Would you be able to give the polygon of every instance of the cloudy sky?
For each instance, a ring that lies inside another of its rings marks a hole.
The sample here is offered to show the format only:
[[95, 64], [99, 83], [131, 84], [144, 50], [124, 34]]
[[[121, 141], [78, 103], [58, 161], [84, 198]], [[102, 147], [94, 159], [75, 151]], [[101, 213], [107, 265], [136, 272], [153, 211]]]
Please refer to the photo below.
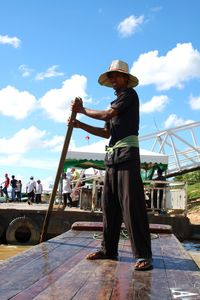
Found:
[[[37, 0], [0, 0], [0, 179], [3, 180], [5, 173], [13, 174], [25, 184], [32, 174], [36, 179], [41, 179], [45, 185], [54, 181], [65, 134], [67, 130], [66, 121], [70, 113], [70, 102], [77, 96], [83, 97], [85, 106], [96, 109], [103, 109], [108, 107], [110, 102], [114, 99], [113, 90], [98, 85], [97, 80], [100, 74], [106, 71], [112, 60], [119, 59], [126, 61], [129, 65], [131, 73], [138, 77], [140, 84], [136, 89], [140, 98], [140, 136], [193, 122], [199, 121], [200, 111], [200, 44], [199, 33], [200, 21], [199, 16], [200, 2], [196, 0], [189, 0], [161, 1], [157, 0], [123, 1], [106, 0], [98, 1], [83, 0], [67, 1], [63, 0], [46, 2]], [[75, 129], [71, 140], [70, 149], [76, 149], [90, 144], [99, 143], [99, 139], [90, 135], [89, 141], [85, 132]], [[100, 127], [103, 123], [82, 117], [81, 120]]]

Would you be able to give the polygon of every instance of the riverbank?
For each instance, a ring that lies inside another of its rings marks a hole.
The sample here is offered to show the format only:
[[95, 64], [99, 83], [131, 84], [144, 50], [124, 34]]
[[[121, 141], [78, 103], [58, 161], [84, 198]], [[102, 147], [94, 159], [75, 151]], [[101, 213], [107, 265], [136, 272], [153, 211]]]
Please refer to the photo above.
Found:
[[188, 200], [188, 208], [187, 217], [191, 220], [189, 221], [193, 224], [200, 224], [200, 198], [196, 198], [198, 199], [194, 199]]

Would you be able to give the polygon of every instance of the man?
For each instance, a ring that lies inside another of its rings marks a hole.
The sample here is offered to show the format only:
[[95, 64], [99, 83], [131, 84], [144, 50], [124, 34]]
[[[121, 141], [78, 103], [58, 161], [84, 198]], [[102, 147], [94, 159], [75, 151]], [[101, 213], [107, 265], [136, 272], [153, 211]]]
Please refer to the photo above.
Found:
[[26, 193], [28, 193], [28, 204], [30, 205], [34, 202], [35, 194], [36, 186], [36, 182], [34, 181], [34, 177], [32, 176], [31, 175], [30, 180], [27, 184], [26, 187]]
[[[159, 208], [160, 210], [163, 209], [163, 196], [165, 184], [164, 182], [154, 183], [155, 190], [154, 188], [153, 193], [153, 204], [154, 208]], [[157, 171], [157, 177], [153, 180], [158, 181], [166, 181], [166, 179], [164, 175], [163, 177], [163, 173], [162, 169], [159, 168]]]
[[35, 202], [38, 203], [36, 204], [41, 203], [41, 198], [43, 190], [43, 186], [41, 182], [41, 180], [37, 180], [35, 191]]
[[132, 88], [138, 84], [138, 79], [129, 73], [128, 66], [125, 62], [117, 60], [112, 62], [107, 72], [103, 73], [98, 80], [100, 84], [108, 87], [112, 87], [115, 91], [116, 99], [112, 101], [109, 109], [100, 111], [90, 109], [83, 107], [82, 99], [72, 102], [72, 111], [83, 114], [92, 118], [105, 121], [105, 126], [102, 128], [91, 126], [77, 120], [73, 121], [74, 127], [83, 129], [91, 134], [110, 139], [109, 145], [105, 159], [106, 169], [103, 197], [103, 234], [102, 249], [87, 256], [88, 260], [103, 259], [117, 259], [118, 253], [118, 246], [122, 221], [125, 223], [131, 243], [133, 253], [137, 258], [135, 266], [135, 270], [147, 270], [152, 268], [152, 258], [150, 234], [145, 202], [143, 185], [140, 174], [140, 161], [138, 141], [139, 119], [139, 101], [137, 93]]
[[11, 192], [11, 196], [13, 203], [16, 199], [16, 195], [17, 181], [15, 178], [15, 175], [12, 175], [11, 178], [12, 178], [10, 182], [10, 184], [12, 188]]
[[72, 181], [77, 181], [80, 177], [80, 175], [78, 171], [74, 168], [72, 168], [71, 171], [72, 177]]
[[2, 190], [6, 197], [6, 201], [7, 200], [9, 199], [8, 194], [8, 189], [10, 182], [10, 177], [9, 179], [7, 172], [5, 175], [5, 181], [3, 182], [4, 186]]
[[62, 185], [63, 189], [62, 194], [63, 194], [64, 210], [67, 205], [67, 201], [69, 201], [68, 207], [69, 206], [71, 209], [72, 205], [72, 199], [70, 195], [72, 191], [71, 186], [71, 181], [68, 176], [67, 178], [67, 176], [65, 172], [63, 175]]

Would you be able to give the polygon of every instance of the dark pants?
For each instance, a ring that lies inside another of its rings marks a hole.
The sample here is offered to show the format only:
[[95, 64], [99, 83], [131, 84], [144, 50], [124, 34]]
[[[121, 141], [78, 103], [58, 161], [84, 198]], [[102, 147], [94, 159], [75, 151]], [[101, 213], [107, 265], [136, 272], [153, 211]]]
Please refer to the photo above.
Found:
[[157, 208], [162, 209], [163, 203], [162, 204], [163, 200], [163, 190], [161, 189], [157, 190], [154, 190], [153, 195], [153, 202], [154, 208]]
[[34, 202], [35, 195], [34, 191], [30, 191], [32, 192], [28, 193], [28, 200], [31, 200], [29, 201]]
[[7, 189], [5, 186], [2, 190], [6, 197], [7, 198], [8, 198], [8, 194]]
[[36, 203], [41, 203], [41, 194], [37, 194], [36, 193], [35, 198]]
[[19, 201], [21, 201], [21, 191], [17, 191], [16, 194], [18, 202]]
[[70, 193], [63, 193], [64, 206], [66, 207], [67, 205], [67, 200], [69, 200], [69, 205], [71, 208], [72, 204], [72, 199], [70, 195]]
[[122, 221], [124, 221], [130, 240], [134, 256], [138, 258], [151, 258], [152, 254], [151, 249], [151, 243], [149, 226], [145, 202], [143, 184], [140, 174], [140, 163], [138, 159], [133, 161], [126, 162], [107, 168], [106, 171], [103, 196], [103, 221], [104, 225], [102, 246], [104, 251], [107, 255], [116, 256], [118, 253], [118, 246]]

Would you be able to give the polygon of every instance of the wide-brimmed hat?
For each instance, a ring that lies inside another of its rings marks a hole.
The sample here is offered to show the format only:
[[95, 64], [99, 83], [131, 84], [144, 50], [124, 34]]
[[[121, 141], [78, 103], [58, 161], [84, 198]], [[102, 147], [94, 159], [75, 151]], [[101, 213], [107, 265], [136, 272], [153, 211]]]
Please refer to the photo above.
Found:
[[129, 79], [128, 84], [128, 88], [137, 86], [139, 82], [138, 78], [129, 73], [129, 69], [128, 64], [122, 61], [118, 60], [114, 60], [109, 67], [107, 72], [104, 73], [100, 75], [98, 80], [99, 84], [109, 87], [112, 87], [112, 85], [108, 77], [108, 74], [111, 72], [118, 72], [123, 73], [128, 75]]

